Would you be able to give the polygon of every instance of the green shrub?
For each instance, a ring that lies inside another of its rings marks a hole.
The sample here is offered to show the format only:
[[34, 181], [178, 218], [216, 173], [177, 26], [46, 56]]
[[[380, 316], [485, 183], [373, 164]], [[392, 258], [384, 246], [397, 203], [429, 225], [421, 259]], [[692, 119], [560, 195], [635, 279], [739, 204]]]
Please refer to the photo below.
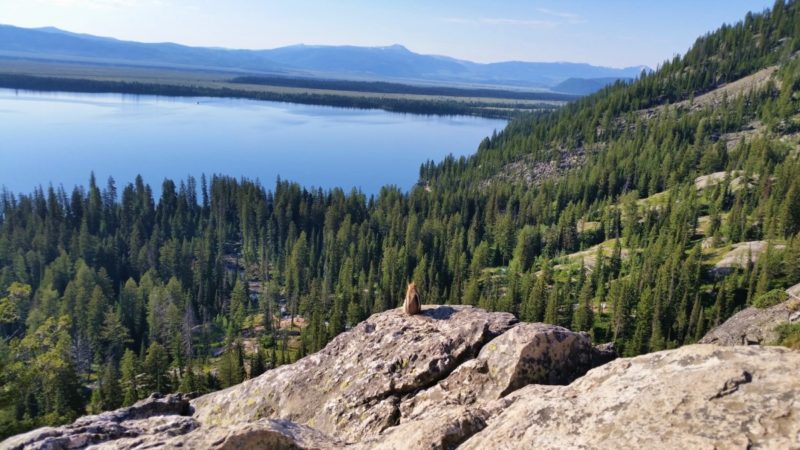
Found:
[[753, 307], [754, 306], [761, 309], [770, 307], [776, 305], [785, 301], [788, 299], [788, 294], [784, 290], [780, 289], [775, 289], [760, 295], [762, 296], [757, 297], [753, 303]]
[[776, 327], [775, 330], [779, 336], [776, 344], [795, 349], [800, 349], [800, 323], [785, 323]]

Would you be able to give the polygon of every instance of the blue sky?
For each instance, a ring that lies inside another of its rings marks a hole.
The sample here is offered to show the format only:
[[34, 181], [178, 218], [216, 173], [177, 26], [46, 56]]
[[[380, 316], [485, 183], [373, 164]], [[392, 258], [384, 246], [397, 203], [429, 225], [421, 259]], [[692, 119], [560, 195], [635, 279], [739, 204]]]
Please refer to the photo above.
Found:
[[518, 0], [496, 1], [460, 0], [297, 0], [285, 1], [259, 0], [0, 0], [0, 23], [26, 27], [54, 26], [72, 31], [146, 42], [175, 42], [191, 45], [260, 49], [296, 44], [340, 44], [376, 46], [400, 43], [419, 53], [438, 54], [482, 62], [510, 60], [583, 62], [618, 67], [645, 64], [652, 67], [677, 53], [683, 53], [697, 37], [722, 25], [738, 21], [749, 11], [760, 11], [774, 2], [765, 0]]

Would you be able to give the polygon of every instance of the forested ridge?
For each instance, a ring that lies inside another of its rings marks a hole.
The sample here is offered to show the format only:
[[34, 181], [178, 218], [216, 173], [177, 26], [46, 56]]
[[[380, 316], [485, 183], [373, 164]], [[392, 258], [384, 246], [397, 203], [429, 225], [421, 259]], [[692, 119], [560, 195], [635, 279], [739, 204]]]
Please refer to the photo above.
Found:
[[329, 79], [301, 78], [290, 78], [274, 76], [241, 76], [232, 79], [231, 83], [277, 86], [345, 91], [396, 94], [438, 95], [460, 97], [479, 97], [499, 99], [561, 101], [575, 100], [578, 96], [564, 93], [543, 91], [524, 91], [506, 90], [499, 88], [451, 87], [432, 85], [415, 85], [391, 82], [373, 81], [360, 81]]
[[[358, 83], [351, 83], [350, 89], [324, 92], [318, 91], [297, 92], [287, 91], [255, 90], [238, 87], [236, 79], [227, 85], [213, 86], [122, 80], [110, 80], [0, 73], [0, 87], [4, 88], [37, 91], [59, 91], [89, 93], [119, 93], [137, 95], [153, 95], [179, 97], [245, 98], [249, 99], [361, 109], [380, 109], [392, 112], [432, 115], [468, 115], [507, 119], [531, 110], [551, 110], [557, 108], [546, 101], [561, 101], [575, 97], [564, 94], [536, 94], [542, 103], [525, 103], [521, 96], [504, 101], [502, 96], [495, 98], [459, 98], [457, 91], [434, 98], [417, 98], [410, 96], [399, 97], [362, 95], [374, 92], [352, 88]], [[291, 83], [286, 79], [278, 79], [273, 84], [249, 80], [254, 84], [278, 87], [284, 86], [306, 88], [301, 82]], [[369, 87], [363, 84], [357, 87]]]
[[[119, 407], [155, 392], [208, 391], [233, 384], [323, 347], [329, 339], [373, 313], [398, 306], [407, 281], [415, 280], [425, 303], [460, 303], [513, 312], [524, 321], [544, 321], [590, 332], [595, 341], [614, 341], [622, 354], [633, 355], [688, 344], [747, 305], [766, 306], [784, 298], [784, 288], [800, 282], [800, 97], [800, 5], [779, 0], [772, 9], [701, 37], [688, 52], [632, 83], [619, 83], [556, 111], [522, 117], [482, 143], [475, 156], [423, 164], [420, 184], [407, 193], [389, 185], [370, 198], [358, 191], [309, 189], [281, 179], [270, 190], [256, 182], [222, 176], [163, 182], [158, 199], [141, 178], [118, 189], [113, 179], [99, 184], [92, 176], [87, 189], [40, 188], [28, 196], [3, 193], [0, 206], [0, 435], [12, 434], [34, 426], [68, 421], [83, 413]], [[581, 163], [530, 183], [499, 176], [512, 165], [565, 159], [581, 150]], [[773, 66], [778, 68], [764, 84], [705, 104], [700, 97], [722, 85]], [[739, 257], [724, 263], [737, 250]]]

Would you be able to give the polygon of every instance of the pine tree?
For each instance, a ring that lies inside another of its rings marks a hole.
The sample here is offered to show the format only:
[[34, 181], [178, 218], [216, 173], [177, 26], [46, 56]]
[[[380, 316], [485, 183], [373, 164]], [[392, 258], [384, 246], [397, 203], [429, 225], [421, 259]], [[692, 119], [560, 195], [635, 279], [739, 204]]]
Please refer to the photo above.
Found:
[[87, 325], [86, 332], [95, 351], [98, 358], [103, 359], [100, 353], [102, 336], [102, 329], [107, 312], [109, 307], [104, 293], [102, 289], [99, 285], [95, 285], [92, 291], [86, 312], [87, 316]]
[[193, 361], [189, 360], [183, 371], [183, 377], [182, 377], [178, 388], [178, 392], [186, 393], [199, 392], [205, 392], [206, 389], [202, 373], [198, 373], [194, 367]]
[[633, 356], [648, 351], [648, 343], [652, 330], [653, 308], [653, 296], [652, 291], [648, 286], [640, 295], [636, 310], [636, 314], [633, 326], [634, 330], [630, 343], [625, 348], [626, 356]]
[[726, 304], [727, 298], [726, 287], [725, 283], [722, 283], [719, 288], [717, 292], [715, 303], [713, 308], [713, 312], [714, 318], [713, 325], [714, 327], [719, 326], [726, 316], [728, 305]]
[[147, 376], [146, 388], [148, 392], [168, 393], [170, 389], [169, 362], [168, 354], [165, 348], [157, 342], [153, 342], [148, 349], [143, 365], [144, 371]]
[[229, 342], [226, 350], [220, 359], [219, 366], [219, 379], [223, 389], [240, 383], [244, 380], [243, 350], [239, 341]]
[[336, 296], [333, 303], [333, 306], [330, 313], [329, 325], [330, 335], [335, 336], [344, 331], [345, 331], [345, 315], [344, 300], [340, 296]]
[[648, 350], [652, 352], [662, 350], [666, 348], [666, 344], [663, 332], [663, 324], [662, 301], [660, 298], [653, 298], [653, 309], [651, 327], [651, 332]]
[[120, 406], [123, 399], [123, 395], [119, 380], [119, 373], [117, 369], [116, 364], [112, 359], [104, 365], [104, 367], [98, 379], [97, 388], [93, 391], [90, 408], [93, 413], [115, 409]]
[[246, 315], [246, 310], [248, 302], [248, 298], [246, 288], [241, 279], [237, 277], [234, 287], [231, 294], [230, 307], [230, 316], [233, 327], [237, 330], [241, 329]]
[[140, 384], [139, 379], [140, 372], [138, 358], [134, 352], [129, 349], [125, 351], [120, 363], [122, 398], [122, 404], [125, 406], [133, 404], [141, 398]]
[[611, 276], [614, 277], [618, 275], [620, 271], [622, 264], [622, 249], [621, 238], [616, 238], [615, 242], [611, 257], [609, 261], [608, 267], [608, 271]]
[[542, 273], [536, 277], [532, 288], [521, 309], [521, 317], [523, 321], [540, 322], [544, 320], [546, 306], [547, 304], [547, 285], [550, 281], [551, 275], [549, 261], [542, 262]]
[[272, 306], [273, 302], [270, 293], [270, 289], [273, 287], [271, 282], [267, 283], [265, 282], [262, 286], [266, 290], [266, 294], [262, 294], [259, 299], [260, 312], [262, 315], [262, 324], [265, 334], [270, 335], [273, 331], [273, 313]]
[[696, 325], [694, 337], [695, 342], [700, 340], [704, 335], [706, 330], [706, 326], [705, 309], [701, 307], [697, 312], [697, 316], [695, 321]]
[[800, 232], [800, 182], [796, 176], [783, 202], [781, 213], [781, 218], [784, 230], [784, 234], [790, 236]]
[[[44, 394], [49, 397], [52, 404], [52, 411], [65, 418], [73, 418], [83, 412], [84, 404], [84, 399], [81, 393], [82, 387], [79, 381], [78, 374], [70, 358], [71, 339], [67, 330], [69, 323], [65, 318], [60, 318], [59, 325], [58, 338], [53, 354], [53, 370], [46, 369], [45, 373], [51, 381], [46, 385]], [[46, 358], [47, 354], [42, 356]]]
[[790, 284], [795, 284], [800, 283], [800, 233], [797, 233], [792, 239], [786, 251], [786, 273]]
[[463, 297], [463, 304], [477, 306], [480, 298], [480, 288], [479, 279], [476, 277], [470, 277], [467, 282]]
[[697, 340], [698, 328], [702, 327], [702, 307], [699, 295], [696, 293], [690, 315], [690, 318], [687, 331], [687, 341], [693, 340], [695, 341]]
[[178, 392], [185, 393], [189, 393], [194, 392], [194, 386], [196, 383], [195, 376], [191, 363], [183, 369], [183, 375], [181, 379], [180, 383], [178, 387]]
[[627, 284], [625, 280], [616, 280], [616, 282], [612, 283], [609, 292], [609, 297], [611, 302], [612, 316], [612, 322], [611, 322], [613, 338], [614, 342], [619, 342], [628, 336], [630, 306], [630, 301]]
[[352, 328], [353, 327], [363, 320], [363, 316], [360, 304], [355, 299], [349, 303], [347, 311], [347, 323], [348, 327]]
[[560, 325], [559, 314], [559, 298], [560, 290], [557, 282], [551, 289], [547, 299], [547, 303], [544, 315], [544, 322], [549, 324]]
[[255, 353], [251, 357], [249, 378], [254, 378], [262, 374], [266, 371], [266, 361], [265, 356], [263, 350], [261, 346], [257, 346]]
[[578, 297], [578, 302], [574, 310], [572, 322], [572, 330], [577, 331], [587, 331], [591, 330], [593, 322], [593, 313], [592, 304], [594, 291], [590, 277], [585, 278]]
[[125, 345], [129, 344], [131, 341], [128, 334], [128, 330], [121, 321], [117, 313], [109, 306], [105, 314], [103, 324], [100, 333], [100, 340], [104, 348], [104, 355], [106, 359], [112, 359], [116, 361], [120, 359], [125, 349]]
[[767, 242], [767, 247], [763, 254], [759, 258], [757, 266], [758, 277], [753, 296], [753, 299], [757, 299], [769, 290], [772, 278], [772, 266], [771, 262], [772, 256], [772, 246], [771, 242]]
[[740, 242], [744, 240], [746, 236], [747, 224], [747, 217], [741, 196], [737, 194], [734, 204], [729, 213], [727, 222], [728, 224], [728, 231], [727, 236], [730, 242]]

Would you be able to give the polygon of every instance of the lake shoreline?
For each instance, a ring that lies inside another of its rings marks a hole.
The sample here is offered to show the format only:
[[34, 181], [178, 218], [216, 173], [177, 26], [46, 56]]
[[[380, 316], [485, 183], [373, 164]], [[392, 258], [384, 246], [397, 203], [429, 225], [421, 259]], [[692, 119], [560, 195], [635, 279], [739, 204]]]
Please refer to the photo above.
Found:
[[186, 98], [191, 97], [233, 98], [346, 108], [374, 110], [422, 115], [451, 116], [469, 116], [508, 120], [533, 111], [554, 109], [564, 102], [549, 100], [523, 100], [467, 97], [430, 96], [407, 94], [380, 94], [365, 92], [329, 91], [322, 89], [294, 89], [277, 86], [257, 85], [245, 85], [223, 81], [204, 83], [189, 79], [185, 84], [169, 80], [160, 82], [143, 81], [136, 78], [126, 79], [97, 79], [76, 77], [47, 76], [7, 73], [0, 73], [0, 88], [41, 92], [63, 92], [97, 94], [108, 94], [112, 93]]

